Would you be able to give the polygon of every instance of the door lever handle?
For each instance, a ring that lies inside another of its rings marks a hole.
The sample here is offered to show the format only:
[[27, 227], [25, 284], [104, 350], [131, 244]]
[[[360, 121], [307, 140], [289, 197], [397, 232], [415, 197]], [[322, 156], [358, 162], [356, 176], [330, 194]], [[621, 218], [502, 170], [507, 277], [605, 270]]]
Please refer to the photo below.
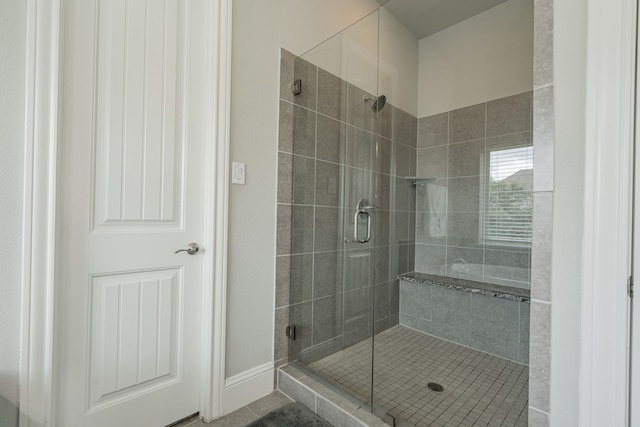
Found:
[[190, 255], [193, 255], [199, 252], [200, 249], [197, 243], [189, 243], [187, 248], [183, 249], [180, 249], [174, 252], [176, 254], [180, 252], [186, 252]]

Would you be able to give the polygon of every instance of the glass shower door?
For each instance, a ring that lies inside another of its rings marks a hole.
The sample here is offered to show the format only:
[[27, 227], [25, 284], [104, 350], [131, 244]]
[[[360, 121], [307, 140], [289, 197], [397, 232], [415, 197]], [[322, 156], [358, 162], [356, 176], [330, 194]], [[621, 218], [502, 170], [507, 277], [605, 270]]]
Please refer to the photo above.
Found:
[[[283, 81], [281, 85], [281, 144], [279, 156], [279, 209], [290, 217], [290, 236], [289, 253], [278, 257], [281, 269], [289, 273], [289, 361], [297, 360], [313, 373], [366, 404], [370, 404], [372, 392], [372, 339], [375, 321], [375, 284], [376, 242], [383, 241], [378, 224], [378, 209], [383, 204], [376, 190], [379, 180], [376, 107], [382, 105], [377, 96], [377, 45], [378, 19], [376, 11], [300, 57], [283, 53]], [[291, 136], [286, 145], [282, 143], [283, 132]], [[293, 118], [289, 121], [282, 119], [287, 113]], [[291, 182], [287, 188], [282, 182]]]

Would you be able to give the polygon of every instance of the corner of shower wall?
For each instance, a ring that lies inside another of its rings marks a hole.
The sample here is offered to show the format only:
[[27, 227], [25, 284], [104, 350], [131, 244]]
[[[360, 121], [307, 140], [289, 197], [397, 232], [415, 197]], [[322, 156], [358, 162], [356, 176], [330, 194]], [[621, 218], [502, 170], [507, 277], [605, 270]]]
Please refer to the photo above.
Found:
[[[277, 209], [276, 300], [274, 342], [274, 358], [277, 367], [295, 359], [310, 362], [329, 355], [399, 323], [399, 274], [413, 271], [415, 255], [415, 192], [408, 177], [415, 175], [417, 132], [417, 118], [388, 103], [377, 115], [371, 114], [371, 106], [363, 101], [363, 96], [372, 94], [282, 49], [280, 78]], [[372, 202], [377, 205], [373, 237], [365, 252], [356, 243], [350, 243], [345, 227], [351, 227], [358, 195], [373, 189]], [[302, 79], [302, 93], [294, 97], [291, 86], [296, 79]], [[296, 328], [296, 340], [287, 339], [284, 329], [292, 323]], [[376, 296], [374, 307], [369, 303], [374, 292]]]

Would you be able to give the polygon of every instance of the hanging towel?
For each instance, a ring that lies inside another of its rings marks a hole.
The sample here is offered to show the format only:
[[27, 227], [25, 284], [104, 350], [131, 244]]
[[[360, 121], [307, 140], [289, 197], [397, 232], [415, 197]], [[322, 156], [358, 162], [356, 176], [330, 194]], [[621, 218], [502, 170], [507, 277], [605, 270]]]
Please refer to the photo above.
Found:
[[427, 183], [427, 192], [430, 212], [429, 221], [429, 231], [431, 237], [445, 237], [446, 233], [446, 215], [447, 193], [447, 188], [445, 187], [429, 183]]

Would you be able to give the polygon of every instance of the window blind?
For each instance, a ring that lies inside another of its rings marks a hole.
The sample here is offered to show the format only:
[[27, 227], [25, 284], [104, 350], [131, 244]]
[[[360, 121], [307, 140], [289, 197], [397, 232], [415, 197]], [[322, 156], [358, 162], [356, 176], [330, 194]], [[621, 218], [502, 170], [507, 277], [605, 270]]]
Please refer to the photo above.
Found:
[[489, 156], [489, 182], [486, 187], [486, 206], [484, 220], [484, 239], [489, 240], [494, 240], [506, 242], [531, 242], [533, 201], [533, 146], [522, 147], [490, 151]]

